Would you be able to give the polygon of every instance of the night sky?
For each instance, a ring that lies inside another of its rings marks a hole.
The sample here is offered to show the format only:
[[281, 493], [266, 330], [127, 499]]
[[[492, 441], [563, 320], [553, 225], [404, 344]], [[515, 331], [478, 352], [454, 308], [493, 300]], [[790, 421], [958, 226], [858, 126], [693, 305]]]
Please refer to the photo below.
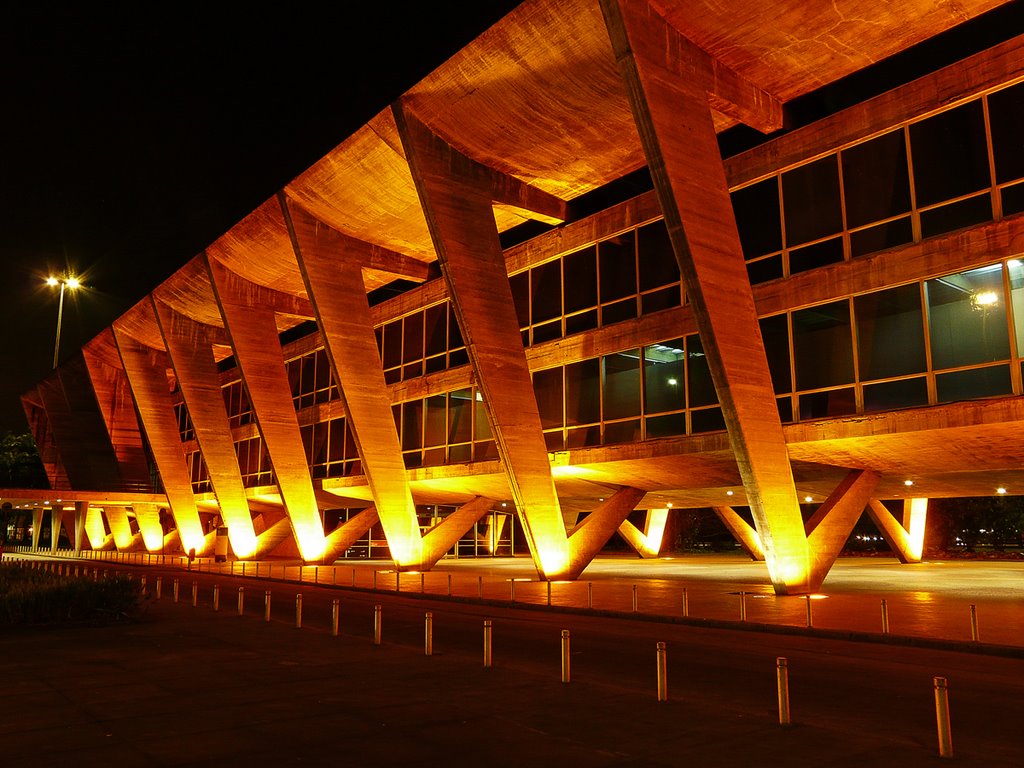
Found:
[[83, 6], [81, 10], [10, 3], [0, 12], [0, 116], [0, 309], [4, 334], [0, 340], [0, 434], [27, 430], [19, 396], [48, 374], [52, 365], [57, 315], [57, 293], [42, 282], [48, 272], [74, 270], [89, 288], [66, 299], [61, 342], [63, 361], [176, 269], [516, 5], [516, 1], [482, 2], [338, 3], [334, 12], [319, 4], [240, 5], [232, 16], [229, 5], [133, 4], [116, 11]]

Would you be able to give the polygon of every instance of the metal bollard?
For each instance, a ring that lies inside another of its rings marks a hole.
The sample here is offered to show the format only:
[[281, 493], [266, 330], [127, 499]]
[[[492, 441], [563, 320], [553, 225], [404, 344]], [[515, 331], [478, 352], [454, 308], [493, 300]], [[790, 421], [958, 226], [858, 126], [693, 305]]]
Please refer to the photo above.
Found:
[[549, 607], [552, 603], [551, 596], [551, 592], [552, 588], [550, 579], [546, 582], [547, 586], [547, 604]]
[[178, 604], [179, 600], [179, 579], [175, 578], [173, 581], [173, 588], [172, 586], [173, 594], [173, 602]]
[[953, 757], [953, 751], [951, 735], [950, 717], [948, 699], [948, 686], [947, 679], [943, 677], [933, 677], [934, 686], [937, 730], [940, 757], [949, 758]]
[[637, 586], [635, 583], [632, 587], [632, 612], [636, 613], [638, 609], [638, 603]]
[[883, 598], [881, 601], [881, 618], [882, 634], [889, 634], [889, 621], [887, 605], [887, 601]]
[[157, 575], [156, 579], [155, 594], [157, 600], [160, 600], [162, 597], [162, 577]]
[[811, 629], [813, 626], [812, 607], [811, 598], [810, 594], [805, 596], [806, 608], [806, 626]]
[[515, 578], [510, 579], [510, 601], [514, 603], [515, 601]]
[[240, 616], [244, 614], [244, 587], [238, 587], [237, 610], [238, 615]]
[[246, 563], [244, 560], [242, 563], [242, 570], [241, 575], [244, 577], [246, 574]]
[[667, 659], [666, 644], [663, 642], [658, 642], [656, 647], [657, 649], [657, 700], [660, 702], [668, 700], [667, 687]]
[[746, 622], [746, 592], [741, 590], [739, 594], [740, 600], [740, 622]]
[[355, 588], [356, 582], [356, 570], [353, 566], [352, 570], [351, 579], [351, 586]]
[[337, 568], [336, 566], [332, 566], [332, 584], [336, 586], [337, 584]]
[[593, 586], [592, 582], [588, 582], [587, 587], [587, 605], [588, 609], [593, 609]]
[[451, 574], [447, 574], [447, 594], [450, 598], [452, 595], [452, 578]]
[[478, 598], [482, 598], [482, 576], [478, 576]]
[[432, 656], [432, 635], [433, 637], [432, 628], [433, 619], [432, 612], [428, 611], [425, 614], [425, 624], [424, 647], [424, 655], [428, 656]]
[[215, 612], [219, 612], [219, 600], [220, 590], [219, 585], [213, 585], [213, 609]]
[[314, 569], [314, 583], [316, 586], [319, 582], [319, 566], [315, 566]]
[[561, 683], [570, 683], [570, 634], [569, 630], [561, 630]]
[[688, 617], [689, 612], [688, 605], [688, 595], [687, 588], [683, 586], [682, 591], [682, 617]]
[[382, 606], [378, 604], [374, 606], [374, 645], [381, 645], [382, 627]]
[[396, 571], [396, 582], [395, 589], [396, 593], [401, 591], [400, 586], [402, 571]]
[[784, 657], [777, 657], [777, 676], [778, 698], [779, 720], [780, 725], [785, 726], [791, 725], [788, 677], [788, 660]]
[[973, 642], [979, 642], [980, 639], [978, 625], [977, 612], [975, 604], [971, 604], [970, 607], [971, 634]]
[[332, 636], [338, 637], [339, 633], [339, 624], [340, 602], [338, 599], [332, 599]]
[[492, 620], [484, 620], [483, 625], [483, 664], [484, 668], [491, 668], [492, 664]]
[[295, 608], [295, 627], [298, 629], [302, 627], [302, 594], [300, 593], [296, 595]]
[[192, 584], [192, 607], [197, 607], [198, 586], [197, 582], [193, 581]]
[[377, 572], [375, 569], [373, 572], [372, 587], [372, 589], [375, 590], [377, 589]]
[[268, 623], [271, 621], [271, 591], [267, 590], [265, 592], [264, 621]]
[[425, 572], [420, 572], [420, 592], [421, 594], [425, 592]]

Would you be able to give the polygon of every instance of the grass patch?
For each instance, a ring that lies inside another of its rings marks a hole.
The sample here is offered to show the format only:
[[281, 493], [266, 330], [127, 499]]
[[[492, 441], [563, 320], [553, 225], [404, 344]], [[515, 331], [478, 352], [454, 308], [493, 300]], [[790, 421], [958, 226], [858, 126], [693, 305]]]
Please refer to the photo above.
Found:
[[103, 624], [127, 620], [135, 617], [139, 609], [140, 600], [139, 587], [130, 576], [115, 575], [98, 582], [82, 577], [61, 576], [53, 573], [23, 568], [14, 564], [0, 564], [0, 626], [27, 625], [46, 625], [72, 623], [85, 624]]

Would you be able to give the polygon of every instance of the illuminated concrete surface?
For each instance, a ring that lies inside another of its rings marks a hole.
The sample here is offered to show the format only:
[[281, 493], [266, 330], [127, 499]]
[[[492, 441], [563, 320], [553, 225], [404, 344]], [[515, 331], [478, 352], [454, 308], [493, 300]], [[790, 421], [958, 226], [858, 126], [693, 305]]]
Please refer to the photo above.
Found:
[[[842, 767], [926, 765], [937, 759], [931, 677], [949, 678], [956, 763], [971, 766], [1017, 766], [1024, 743], [1018, 704], [1024, 694], [1024, 659], [943, 650], [680, 625], [426, 597], [243, 578], [154, 567], [134, 572], [164, 578], [164, 600], [147, 602], [147, 621], [132, 626], [10, 633], [3, 639], [6, 653], [20, 662], [4, 669], [4, 696], [19, 703], [2, 720], [5, 766], [149, 764], [167, 766], [322, 764], [326, 757], [353, 766], [446, 765], [522, 766], [823, 765]], [[702, 599], [750, 581], [745, 568], [730, 558], [717, 558], [692, 573], [677, 561], [664, 563], [666, 582], [684, 574]], [[965, 563], [964, 582], [947, 597], [1005, 589], [1008, 569]], [[789, 659], [794, 728], [776, 726], [775, 657]], [[613, 587], [629, 587], [630, 563], [601, 560], [593, 576], [596, 596]], [[872, 585], [868, 567], [842, 560], [836, 568], [852, 599]], [[660, 704], [655, 697], [655, 642], [667, 642], [669, 701]], [[572, 684], [559, 683], [559, 630], [572, 631]], [[488, 570], [488, 590], [533, 567], [524, 562], [496, 562]], [[170, 601], [170, 578], [199, 583], [199, 606]], [[494, 668], [482, 670], [480, 641], [483, 618], [494, 623]], [[447, 562], [460, 589], [475, 586], [477, 569]], [[433, 611], [433, 656], [423, 656], [423, 610]], [[240, 585], [247, 588], [246, 615], [239, 618], [226, 600]], [[371, 644], [373, 605], [383, 606], [383, 645]], [[340, 638], [329, 635], [330, 602], [341, 600]], [[304, 594], [304, 629], [294, 629], [294, 594]], [[272, 622], [263, 622], [262, 590], [273, 590]], [[221, 586], [221, 613], [211, 611], [212, 584]], [[358, 581], [372, 578], [374, 563], [357, 566]], [[403, 589], [419, 584], [415, 574], [403, 574]], [[718, 572], [722, 580], [701, 582], [699, 573]], [[518, 595], [545, 585], [520, 582]]]

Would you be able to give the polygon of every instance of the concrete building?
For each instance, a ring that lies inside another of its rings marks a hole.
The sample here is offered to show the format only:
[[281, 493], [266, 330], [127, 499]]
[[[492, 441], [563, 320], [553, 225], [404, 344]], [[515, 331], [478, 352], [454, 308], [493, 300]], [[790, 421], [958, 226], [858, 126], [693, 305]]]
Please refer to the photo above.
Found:
[[[642, 556], [656, 556], [672, 509], [712, 507], [750, 556], [763, 560], [777, 593], [800, 594], [817, 590], [861, 514], [870, 514], [902, 560], [919, 560], [929, 498], [1017, 493], [1024, 487], [1022, 364], [1024, 357], [1024, 37], [1009, 29], [1001, 42], [793, 128], [794, 105], [822, 88], [850, 96], [857, 74], [1001, 5], [998, 0], [899, 3], [748, 2], [741, 4], [639, 0], [528, 0], [205, 248], [22, 399], [54, 488], [78, 491], [77, 529], [93, 547], [175, 547], [210, 554], [225, 528], [234, 558], [286, 556], [327, 563], [346, 554], [389, 555], [400, 569], [427, 569], [448, 553], [529, 552], [542, 579], [574, 579], [618, 531]], [[725, 140], [752, 129], [763, 136], [737, 152]]]

